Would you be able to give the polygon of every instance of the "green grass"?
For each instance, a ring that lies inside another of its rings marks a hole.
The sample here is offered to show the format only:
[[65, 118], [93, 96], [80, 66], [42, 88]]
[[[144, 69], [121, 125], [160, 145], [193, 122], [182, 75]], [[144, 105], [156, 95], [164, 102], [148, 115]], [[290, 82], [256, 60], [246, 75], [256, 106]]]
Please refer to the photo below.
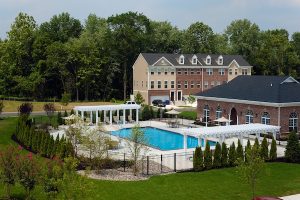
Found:
[[180, 118], [188, 119], [192, 120], [196, 120], [197, 116], [197, 112], [195, 111], [183, 111], [177, 116]]
[[[143, 199], [167, 200], [171, 199], [174, 200], [197, 199], [206, 200], [232, 200], [236, 199], [243, 200], [247, 200], [251, 199], [251, 194], [250, 187], [240, 180], [235, 168], [228, 168], [195, 173], [191, 172], [187, 173], [181, 173], [159, 176], [155, 176], [146, 181], [132, 182], [118, 182], [87, 179], [85, 185], [86, 189], [82, 192], [87, 196], [83, 199], [97, 199], [120, 200], [126, 199], [135, 200]], [[300, 165], [296, 164], [282, 163], [267, 163], [265, 175], [261, 178], [257, 186], [257, 195], [282, 196], [293, 194], [300, 193]], [[0, 121], [0, 151], [10, 144], [14, 144], [10, 137], [13, 132], [17, 118], [6, 118]], [[42, 187], [38, 186], [34, 192], [35, 199], [46, 199], [42, 191]], [[19, 185], [12, 190], [15, 197], [22, 197], [25, 192]], [[0, 184], [0, 194], [3, 194], [3, 185]]]

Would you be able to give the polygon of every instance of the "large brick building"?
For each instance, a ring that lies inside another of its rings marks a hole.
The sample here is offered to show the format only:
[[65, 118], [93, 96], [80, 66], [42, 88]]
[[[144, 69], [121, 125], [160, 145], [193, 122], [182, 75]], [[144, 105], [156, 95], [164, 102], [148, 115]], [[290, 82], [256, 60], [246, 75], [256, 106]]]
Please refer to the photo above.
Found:
[[138, 57], [133, 66], [133, 90], [134, 96], [138, 91], [142, 94], [147, 103], [149, 104], [156, 99], [176, 101], [182, 101], [184, 96], [195, 94], [225, 83], [240, 75], [251, 75], [251, 70], [252, 66], [241, 56], [237, 55], [186, 54], [173, 54], [151, 53], [141, 53]]
[[281, 126], [281, 133], [286, 133], [294, 130], [299, 132], [299, 121], [298, 119], [300, 115], [300, 83], [291, 77], [269, 76], [239, 76], [226, 84], [214, 88], [196, 95], [198, 99], [197, 102], [197, 111], [199, 119], [205, 122], [208, 121], [212, 121], [223, 116], [230, 119], [232, 124], [260, 123]]

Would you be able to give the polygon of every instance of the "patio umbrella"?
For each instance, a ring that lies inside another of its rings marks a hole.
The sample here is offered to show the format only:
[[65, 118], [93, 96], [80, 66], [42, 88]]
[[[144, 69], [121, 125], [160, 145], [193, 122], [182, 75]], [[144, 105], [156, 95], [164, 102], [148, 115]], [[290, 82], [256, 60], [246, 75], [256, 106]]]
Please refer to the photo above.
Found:
[[173, 109], [173, 110], [166, 112], [166, 114], [173, 115], [177, 115], [181, 113], [182, 112], [179, 112]]
[[232, 120], [227, 119], [224, 117], [220, 117], [222, 118], [219, 118], [213, 121], [223, 123], [228, 123], [232, 121]]

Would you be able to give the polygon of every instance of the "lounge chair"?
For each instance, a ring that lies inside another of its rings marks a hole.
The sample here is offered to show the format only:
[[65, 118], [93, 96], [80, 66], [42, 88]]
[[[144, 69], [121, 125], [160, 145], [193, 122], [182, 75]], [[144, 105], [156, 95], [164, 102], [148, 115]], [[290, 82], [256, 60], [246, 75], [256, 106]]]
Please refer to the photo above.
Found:
[[133, 123], [135, 121], [133, 120], [131, 115], [129, 115], [128, 118], [129, 123]]
[[110, 121], [108, 117], [105, 117], [105, 120], [104, 120], [106, 124], [110, 124]]
[[[123, 119], [124, 119], [122, 115], [120, 118], [120, 123], [124, 124], [123, 123]], [[125, 124], [126, 122], [126, 116], [125, 118]]]
[[119, 120], [118, 116], [113, 116], [113, 119], [115, 123], [119, 124], [120, 120]]

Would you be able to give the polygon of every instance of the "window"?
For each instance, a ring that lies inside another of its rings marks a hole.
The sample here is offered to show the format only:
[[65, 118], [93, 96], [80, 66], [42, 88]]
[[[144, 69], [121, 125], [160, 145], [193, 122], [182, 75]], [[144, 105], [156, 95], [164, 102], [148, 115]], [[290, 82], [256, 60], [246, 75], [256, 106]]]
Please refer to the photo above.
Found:
[[222, 110], [220, 106], [218, 106], [216, 112], [216, 119], [218, 119], [222, 117]]
[[221, 82], [219, 81], [216, 82], [217, 85], [221, 85]]
[[208, 81], [205, 81], [204, 83], [204, 87], [207, 88], [208, 88]]
[[154, 71], [151, 71], [151, 75], [154, 75]]
[[179, 64], [184, 64], [184, 56], [182, 54], [179, 58]]
[[197, 88], [201, 88], [201, 82], [199, 81], [197, 81]]
[[225, 69], [222, 68], [222, 69], [217, 70], [219, 71], [219, 75], [225, 75]]
[[195, 54], [192, 58], [192, 64], [195, 64], [193, 65], [197, 64], [197, 56]]
[[194, 81], [191, 81], [191, 86], [190, 86], [192, 90], [194, 87]]
[[142, 82], [142, 88], [143, 86], [143, 80]]
[[171, 81], [171, 88], [174, 89], [175, 87], [175, 81]]
[[214, 87], [215, 84], [213, 80], [211, 83], [211, 87]]
[[207, 74], [209, 75], [213, 75], [213, 69], [211, 68], [207, 68], [209, 69], [206, 69]]
[[247, 112], [245, 116], [245, 123], [247, 124], [249, 124], [253, 123], [253, 114], [252, 110], [247, 110]]
[[160, 75], [161, 75], [161, 71], [162, 70], [158, 69], [157, 74]]
[[178, 69], [177, 72], [178, 75], [181, 75], [181, 69]]
[[151, 89], [155, 88], [154, 87], [154, 81], [151, 81]]
[[184, 81], [184, 86], [186, 90], [188, 87], [188, 81]]
[[168, 81], [164, 81], [164, 88], [168, 88]]
[[294, 131], [296, 131], [297, 133], [298, 129], [298, 118], [297, 113], [294, 112], [290, 114], [289, 119], [289, 132]]
[[190, 74], [192, 75], [196, 74], [194, 72], [194, 69], [190, 69]]
[[161, 86], [161, 81], [157, 81], [157, 88], [159, 88], [160, 90]]
[[247, 69], [242, 69], [242, 75], [247, 75], [248, 71]]
[[197, 69], [197, 74], [200, 75], [201, 74], [201, 70], [199, 69]]
[[232, 69], [229, 69], [229, 73], [228, 71], [229, 75], [232, 75]]
[[174, 71], [173, 72], [172, 70], [171, 75], [174, 75]]
[[208, 122], [209, 120], [210, 113], [209, 106], [207, 105], [205, 105], [203, 110], [204, 114], [203, 112], [204, 116], [203, 122], [204, 120], [204, 122]]
[[238, 69], [235, 69], [235, 75], [239, 74], [238, 73]]
[[179, 80], [177, 83], [177, 88], [180, 89], [181, 89], [181, 82]]
[[270, 123], [270, 116], [268, 112], [264, 112], [261, 118], [261, 123], [264, 124], [269, 125]]
[[166, 76], [168, 73], [166, 70], [165, 72], [164, 72]]
[[188, 69], [185, 69], [184, 72], [185, 75], [188, 75]]
[[206, 58], [206, 64], [209, 65], [211, 64], [211, 57], [208, 55]]
[[223, 58], [224, 57], [220, 56], [218, 58], [218, 63], [219, 65], [223, 65]]
[[146, 88], [148, 88], [148, 82], [146, 80]]

